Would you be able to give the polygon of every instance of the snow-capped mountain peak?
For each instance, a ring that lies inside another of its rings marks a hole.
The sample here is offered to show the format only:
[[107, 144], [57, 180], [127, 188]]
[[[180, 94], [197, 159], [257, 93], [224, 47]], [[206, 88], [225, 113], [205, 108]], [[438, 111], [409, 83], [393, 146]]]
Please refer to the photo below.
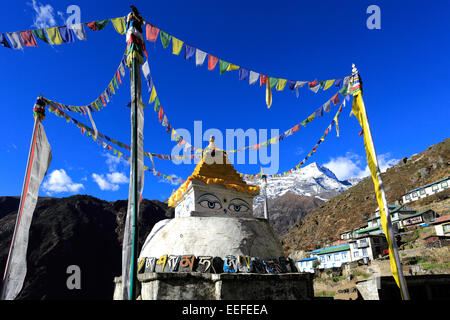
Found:
[[[310, 196], [313, 196], [326, 201], [343, 192], [355, 184], [348, 181], [340, 181], [333, 172], [327, 168], [319, 165], [315, 162], [310, 164], [293, 172], [286, 176], [278, 177], [269, 177], [267, 180], [267, 184], [266, 188], [268, 198], [274, 199], [283, 195], [289, 191], [295, 194]], [[262, 194], [263, 188], [262, 189], [261, 194], [254, 199], [254, 206], [257, 207], [263, 200]], [[262, 187], [261, 181], [248, 181], [249, 183], [259, 185]]]

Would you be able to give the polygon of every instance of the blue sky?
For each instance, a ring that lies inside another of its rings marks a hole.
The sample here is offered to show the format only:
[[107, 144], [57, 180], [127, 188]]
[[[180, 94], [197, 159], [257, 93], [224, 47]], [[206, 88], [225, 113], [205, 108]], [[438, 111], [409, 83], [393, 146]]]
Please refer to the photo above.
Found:
[[[144, 17], [166, 32], [224, 60], [276, 77], [299, 80], [332, 79], [350, 75], [352, 63], [356, 63], [364, 82], [364, 97], [377, 153], [383, 165], [391, 165], [399, 159], [423, 151], [429, 146], [440, 142], [449, 136], [448, 82], [450, 38], [449, 5], [446, 1], [225, 1], [132, 1]], [[111, 79], [125, 49], [125, 37], [118, 34], [110, 23], [104, 30], [95, 32], [86, 28], [87, 40], [52, 47], [38, 40], [38, 48], [26, 48], [22, 51], [0, 47], [3, 124], [0, 129], [0, 160], [1, 168], [0, 195], [20, 195], [22, 186], [33, 123], [32, 110], [36, 98], [40, 93], [53, 100], [71, 105], [86, 105], [99, 96]], [[219, 75], [218, 67], [208, 72], [206, 63], [200, 67], [162, 47], [159, 38], [156, 44], [146, 42], [150, 67], [161, 103], [172, 125], [193, 131], [195, 121], [201, 120], [203, 129], [278, 129], [282, 132], [301, 122], [335, 93], [331, 89], [316, 94], [302, 87], [298, 100], [292, 91], [273, 92], [273, 106], [266, 109], [264, 88], [238, 80], [237, 71]], [[73, 125], [48, 112], [43, 124], [52, 148], [53, 160], [40, 191], [41, 196], [65, 197], [74, 194], [88, 194], [106, 200], [127, 199], [129, 166], [105, 151]], [[82, 22], [125, 16], [129, 11], [128, 3], [115, 1], [16, 1], [0, 12], [0, 33], [33, 29], [40, 12], [42, 20], [57, 26], [65, 25], [67, 6], [74, 4], [80, 6]], [[327, 165], [341, 178], [364, 175], [366, 164], [363, 143], [358, 123], [347, 107], [339, 118], [340, 138], [332, 132], [307, 164], [314, 162]], [[334, 106], [331, 111], [279, 144], [279, 172], [290, 169], [303, 159], [322, 135], [337, 110]], [[131, 100], [127, 72], [126, 79], [108, 106], [93, 114], [98, 129], [105, 134], [130, 145], [130, 110], [124, 106]], [[145, 109], [144, 150], [168, 155], [174, 146], [152, 109]], [[146, 173], [144, 198], [165, 200], [177, 186]], [[169, 161], [155, 160], [156, 169], [166, 174], [174, 174], [184, 179], [193, 171], [195, 164], [176, 165]], [[381, 8], [381, 30], [368, 30], [366, 8], [374, 3]], [[254, 174], [260, 170], [257, 164], [235, 165], [237, 171]], [[89, 124], [87, 116], [70, 113], [79, 121]], [[146, 103], [149, 97], [143, 82], [143, 99]]]

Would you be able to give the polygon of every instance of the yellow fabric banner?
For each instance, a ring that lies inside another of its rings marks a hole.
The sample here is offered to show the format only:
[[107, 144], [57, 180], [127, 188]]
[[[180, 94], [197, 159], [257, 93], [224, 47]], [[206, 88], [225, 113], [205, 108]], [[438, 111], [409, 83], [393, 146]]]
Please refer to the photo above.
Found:
[[387, 222], [386, 209], [383, 203], [380, 185], [380, 182], [377, 175], [377, 168], [375, 158], [373, 143], [370, 138], [368, 132], [369, 134], [368, 122], [363, 104], [361, 92], [360, 90], [354, 97], [353, 101], [352, 112], [358, 120], [364, 132], [364, 144], [366, 152], [368, 166], [373, 180], [376, 197], [379, 208], [381, 223], [384, 232], [389, 246], [389, 252], [391, 271], [399, 289], [400, 287], [400, 282], [397, 270], [397, 264], [394, 256], [392, 243], [393, 239], [391, 239], [388, 229]]
[[52, 27], [46, 29], [50, 43], [52, 44], [59, 45], [63, 43], [58, 27]]
[[174, 55], [178, 55], [180, 53], [184, 42], [172, 36], [172, 43], [173, 45], [172, 52]]
[[287, 82], [287, 80], [285, 79], [278, 79], [278, 82], [276, 88], [277, 91], [281, 91], [284, 90], [285, 86]]
[[125, 22], [124, 17], [117, 17], [119, 18], [115, 18], [111, 19], [111, 23], [112, 22], [115, 29], [118, 33], [122, 35], [125, 34]]
[[332, 80], [327, 80], [325, 83], [323, 90], [327, 90], [328, 89], [332, 86], [335, 81], [334, 79]]
[[157, 95], [155, 86], [153, 86], [153, 89], [151, 93], [150, 100], [149, 98], [149, 103], [153, 103], [155, 100]]
[[231, 63], [230, 63], [227, 68], [226, 71], [229, 71], [238, 70], [240, 67]]
[[267, 80], [266, 83], [266, 104], [268, 108], [270, 108], [272, 103], [272, 95], [271, 88], [269, 80]]

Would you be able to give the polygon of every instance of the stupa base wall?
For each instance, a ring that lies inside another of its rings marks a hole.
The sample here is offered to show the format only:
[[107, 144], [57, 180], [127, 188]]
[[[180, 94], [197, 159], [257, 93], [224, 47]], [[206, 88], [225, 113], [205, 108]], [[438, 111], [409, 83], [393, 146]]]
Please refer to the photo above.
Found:
[[141, 284], [141, 299], [144, 300], [310, 300], [314, 298], [313, 283], [313, 275], [308, 273], [267, 274], [235, 273], [210, 274], [193, 272], [189, 273], [153, 273], [138, 274], [138, 278]]

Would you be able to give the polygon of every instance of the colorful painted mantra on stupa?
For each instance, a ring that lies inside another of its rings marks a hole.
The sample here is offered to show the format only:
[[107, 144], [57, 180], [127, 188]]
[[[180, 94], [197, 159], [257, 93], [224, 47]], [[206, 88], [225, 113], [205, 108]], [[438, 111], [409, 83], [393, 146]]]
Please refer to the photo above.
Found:
[[185, 255], [164, 255], [159, 258], [151, 257], [140, 258], [138, 262], [138, 273], [162, 272], [166, 273], [181, 272], [189, 272], [212, 273], [218, 274], [223, 273], [252, 273], [273, 274], [298, 272], [292, 259], [283, 257], [268, 259], [260, 259], [255, 257], [227, 255], [224, 259], [220, 257]]

